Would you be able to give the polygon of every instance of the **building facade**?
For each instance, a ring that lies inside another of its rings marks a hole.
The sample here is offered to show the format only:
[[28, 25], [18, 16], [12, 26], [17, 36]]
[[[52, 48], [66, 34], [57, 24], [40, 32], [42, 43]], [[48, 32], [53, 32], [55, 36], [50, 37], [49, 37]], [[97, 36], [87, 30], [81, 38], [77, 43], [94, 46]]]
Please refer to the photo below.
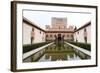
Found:
[[46, 25], [46, 41], [54, 40], [59, 37], [60, 38], [66, 40], [73, 40], [74, 27], [72, 26], [67, 27], [67, 18], [59, 18], [53, 17], [51, 23], [51, 27], [48, 25]]
[[24, 18], [23, 21], [23, 44], [31, 44], [36, 43], [45, 42], [45, 31], [39, 27], [35, 25], [35, 24], [28, 20], [29, 19]]
[[89, 22], [77, 29], [74, 28], [74, 26], [68, 26], [67, 22], [67, 18], [59, 18], [53, 17], [51, 21], [51, 26], [47, 25], [46, 24], [46, 29], [44, 30], [36, 25], [37, 24], [32, 23], [32, 22], [25, 18], [23, 18], [23, 44], [31, 44], [43, 42], [49, 41], [53, 41], [57, 39], [69, 40], [71, 41], [80, 42], [87, 43], [91, 43], [91, 22]]
[[91, 22], [89, 22], [87, 23], [74, 31], [74, 41], [77, 42], [87, 43], [91, 43]]

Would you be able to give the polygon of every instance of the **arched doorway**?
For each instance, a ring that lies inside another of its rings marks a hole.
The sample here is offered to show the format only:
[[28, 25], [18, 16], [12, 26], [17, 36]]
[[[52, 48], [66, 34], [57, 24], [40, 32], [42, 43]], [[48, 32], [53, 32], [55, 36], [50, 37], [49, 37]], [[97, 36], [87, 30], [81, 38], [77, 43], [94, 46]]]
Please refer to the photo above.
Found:
[[58, 41], [61, 41], [62, 39], [61, 34], [58, 34]]

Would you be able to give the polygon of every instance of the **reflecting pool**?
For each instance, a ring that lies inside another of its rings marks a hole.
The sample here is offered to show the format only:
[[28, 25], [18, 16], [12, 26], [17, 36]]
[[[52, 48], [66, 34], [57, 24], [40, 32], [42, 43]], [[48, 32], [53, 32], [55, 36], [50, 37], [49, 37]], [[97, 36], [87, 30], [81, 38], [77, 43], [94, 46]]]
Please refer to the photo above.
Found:
[[90, 59], [91, 57], [76, 49], [64, 43], [56, 44], [55, 43], [41, 50], [30, 56], [23, 60], [23, 62], [46, 62], [49, 61], [47, 62], [52, 61], [64, 61], [73, 60], [77, 60]]

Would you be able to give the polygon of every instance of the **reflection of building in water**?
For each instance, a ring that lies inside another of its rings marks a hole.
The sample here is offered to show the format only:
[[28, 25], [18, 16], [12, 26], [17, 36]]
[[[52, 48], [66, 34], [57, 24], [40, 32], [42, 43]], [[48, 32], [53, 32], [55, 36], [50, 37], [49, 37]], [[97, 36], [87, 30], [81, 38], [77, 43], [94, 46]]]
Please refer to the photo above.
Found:
[[[66, 60], [64, 61], [69, 60], [75, 60], [86, 59], [90, 59], [91, 57], [76, 49], [71, 47], [72, 46], [70, 46], [66, 44], [65, 45], [67, 46], [63, 46], [66, 48], [64, 50], [63, 48], [59, 50], [58, 45], [54, 44], [52, 44], [52, 45], [45, 48], [37, 52], [23, 60], [25, 62], [33, 62], [40, 61], [38, 62], [49, 61], [57, 61]], [[62, 45], [61, 46], [62, 48]]]
[[48, 54], [45, 55], [49, 55], [47, 56], [51, 57], [51, 61], [63, 60], [67, 60], [67, 54], [65, 53], [59, 54], [61, 53], [51, 53], [53, 54], [48, 53]]
[[69, 26], [67, 23], [67, 18], [61, 18], [53, 17], [51, 20], [51, 27], [48, 25], [46, 25], [46, 29], [44, 30], [36, 25], [37, 24], [33, 23], [27, 19], [25, 18], [23, 18], [23, 44], [27, 44], [38, 43], [47, 41], [56, 40], [56, 39], [59, 40], [69, 40], [77, 42], [90, 43], [91, 41], [91, 32], [90, 34], [91, 30], [91, 22], [86, 23], [85, 25], [77, 29], [73, 29], [75, 28], [73, 26]]

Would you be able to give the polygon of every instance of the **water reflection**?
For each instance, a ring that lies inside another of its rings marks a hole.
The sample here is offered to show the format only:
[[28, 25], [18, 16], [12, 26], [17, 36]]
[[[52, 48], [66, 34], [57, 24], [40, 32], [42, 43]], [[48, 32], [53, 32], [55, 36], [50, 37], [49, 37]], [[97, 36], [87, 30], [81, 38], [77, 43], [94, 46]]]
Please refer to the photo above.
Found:
[[68, 45], [63, 43], [64, 44], [57, 44], [55, 43], [47, 47], [42, 50], [41, 50], [38, 52], [27, 58], [22, 61], [25, 62], [39, 62], [52, 61], [58, 61], [71, 60], [77, 60], [86, 59], [90, 59], [90, 56], [87, 56], [87, 55], [83, 53]]

